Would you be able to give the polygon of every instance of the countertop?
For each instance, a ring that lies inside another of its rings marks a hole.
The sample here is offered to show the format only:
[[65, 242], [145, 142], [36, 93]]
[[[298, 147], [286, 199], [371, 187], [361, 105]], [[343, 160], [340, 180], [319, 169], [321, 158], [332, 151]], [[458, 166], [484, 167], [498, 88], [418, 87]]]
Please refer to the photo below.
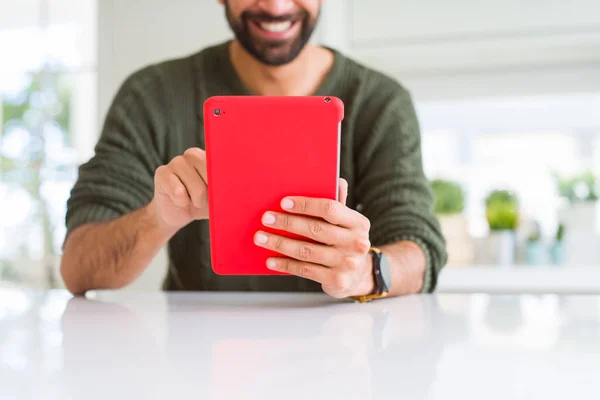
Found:
[[74, 298], [64, 291], [37, 292], [18, 289], [0, 290], [0, 399], [320, 399], [545, 399], [597, 399], [600, 395], [600, 296], [449, 294], [412, 296], [363, 304], [335, 300], [319, 294], [188, 293], [92, 293], [86, 298]]

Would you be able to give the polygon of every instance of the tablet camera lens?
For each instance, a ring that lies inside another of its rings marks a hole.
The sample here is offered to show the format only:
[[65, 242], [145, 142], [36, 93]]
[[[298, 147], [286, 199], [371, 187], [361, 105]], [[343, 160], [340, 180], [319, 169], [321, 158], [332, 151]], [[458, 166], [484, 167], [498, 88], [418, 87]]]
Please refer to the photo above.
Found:
[[219, 109], [215, 109], [214, 111], [214, 115], [217, 116], [221, 115], [221, 110]]
[[328, 103], [332, 100], [328, 97], [327, 97], [323, 100], [327, 103]]

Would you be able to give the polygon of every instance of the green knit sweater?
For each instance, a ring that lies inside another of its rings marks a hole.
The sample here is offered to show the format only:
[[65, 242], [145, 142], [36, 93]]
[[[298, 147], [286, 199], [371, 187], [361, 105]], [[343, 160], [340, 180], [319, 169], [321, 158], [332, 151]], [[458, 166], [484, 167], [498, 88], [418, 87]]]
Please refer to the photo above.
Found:
[[[156, 169], [191, 147], [204, 148], [203, 103], [209, 97], [215, 95], [252, 95], [236, 74], [230, 61], [227, 43], [222, 43], [186, 57], [162, 62], [139, 70], [126, 79], [114, 99], [107, 116], [93, 157], [79, 169], [79, 176], [68, 200], [66, 222], [68, 232], [85, 223], [116, 218], [146, 205], [151, 201], [154, 189], [153, 178]], [[339, 96], [345, 104], [345, 117], [342, 124], [342, 134], [340, 174], [350, 184], [347, 205], [368, 217], [371, 222], [370, 240], [375, 247], [401, 240], [415, 241], [424, 251], [427, 261], [424, 292], [434, 291], [439, 271], [446, 262], [445, 242], [434, 214], [432, 194], [422, 168], [421, 146], [419, 126], [409, 93], [396, 81], [357, 63], [332, 49], [335, 56], [332, 68], [315, 95]], [[320, 285], [309, 280], [286, 276], [268, 276], [236, 277], [216, 275], [210, 267], [209, 221], [196, 221], [181, 229], [168, 243], [169, 267], [163, 286], [164, 290], [298, 291], [320, 291]]]

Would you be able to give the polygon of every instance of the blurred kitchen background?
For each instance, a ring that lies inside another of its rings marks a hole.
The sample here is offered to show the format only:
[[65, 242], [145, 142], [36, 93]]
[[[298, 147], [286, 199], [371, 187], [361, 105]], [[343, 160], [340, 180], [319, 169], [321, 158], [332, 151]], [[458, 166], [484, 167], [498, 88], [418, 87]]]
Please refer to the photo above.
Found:
[[[366, 64], [397, 78], [413, 95], [421, 123], [425, 168], [437, 201], [435, 206], [448, 241], [449, 262], [440, 279], [440, 290], [490, 290], [507, 291], [527, 277], [525, 291], [543, 290], [548, 281], [583, 288], [591, 281], [600, 282], [600, 217], [598, 175], [600, 171], [600, 2], [596, 0], [506, 0], [502, 2], [487, 0], [328, 0], [313, 41], [330, 45]], [[0, 0], [0, 286], [15, 285], [36, 288], [63, 287], [58, 270], [63, 239], [66, 200], [77, 175], [77, 166], [91, 157], [105, 114], [115, 92], [127, 75], [149, 63], [184, 55], [232, 37], [218, 0]], [[127, 289], [158, 290], [165, 270], [166, 258], [163, 251], [144, 275]]]

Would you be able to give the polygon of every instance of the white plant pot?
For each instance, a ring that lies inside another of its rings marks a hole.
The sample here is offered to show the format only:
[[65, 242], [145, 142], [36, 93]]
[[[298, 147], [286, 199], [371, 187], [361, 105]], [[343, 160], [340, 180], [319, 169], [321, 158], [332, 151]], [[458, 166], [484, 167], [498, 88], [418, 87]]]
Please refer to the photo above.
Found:
[[473, 264], [474, 258], [474, 245], [468, 229], [468, 223], [465, 217], [459, 213], [454, 215], [439, 215], [438, 218], [446, 243], [446, 247], [448, 255], [448, 259], [447, 266], [457, 267], [458, 266], [465, 266]]
[[508, 266], [514, 265], [516, 262], [517, 244], [516, 235], [515, 231], [506, 230], [501, 231], [491, 231], [488, 236], [483, 240], [478, 259], [481, 264]]

